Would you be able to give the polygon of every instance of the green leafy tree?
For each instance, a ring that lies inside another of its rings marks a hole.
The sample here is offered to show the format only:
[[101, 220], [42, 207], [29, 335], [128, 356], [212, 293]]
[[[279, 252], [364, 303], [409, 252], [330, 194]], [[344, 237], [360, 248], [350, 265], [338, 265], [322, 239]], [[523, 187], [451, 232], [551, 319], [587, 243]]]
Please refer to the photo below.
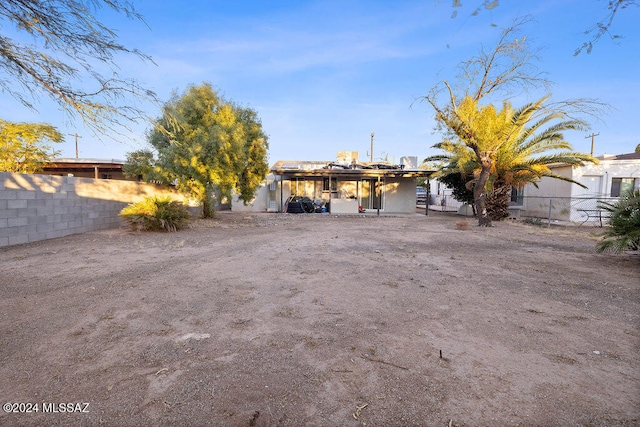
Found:
[[640, 152], [640, 144], [638, 144], [635, 149], [635, 152], [638, 153]]
[[452, 189], [452, 195], [456, 200], [473, 206], [473, 186], [469, 185], [471, 180], [468, 175], [460, 173], [451, 173], [439, 177], [438, 180]]
[[[126, 47], [118, 42], [116, 32], [99, 21], [96, 16], [102, 7], [122, 14], [130, 19], [143, 20], [130, 1], [122, 0], [1, 0], [0, 5], [0, 86], [0, 91], [10, 94], [28, 108], [35, 109], [39, 95], [46, 94], [72, 116], [77, 115], [90, 127], [99, 132], [112, 134], [121, 127], [145, 117], [143, 111], [130, 101], [132, 97], [155, 101], [155, 95], [142, 87], [134, 80], [121, 76], [117, 71], [119, 67], [115, 58], [122, 54], [130, 54], [145, 60], [151, 59], [137, 50]], [[99, 71], [95, 64], [108, 71]], [[12, 33], [23, 37], [12, 38]]]
[[[440, 162], [423, 160], [423, 161], [418, 167], [419, 169], [431, 171], [437, 170], [441, 166]], [[430, 181], [431, 176], [427, 177], [416, 177], [416, 185], [419, 187], [423, 187], [425, 190], [430, 191], [430, 184], [429, 179]]]
[[439, 148], [445, 152], [425, 158], [424, 162], [438, 162], [437, 172], [432, 176], [436, 178], [441, 182], [451, 188], [454, 199], [460, 202], [469, 204], [473, 207], [475, 212], [473, 185], [473, 173], [476, 167], [475, 158], [466, 145], [449, 141], [444, 141], [434, 145], [433, 148]]
[[600, 207], [609, 212], [609, 228], [604, 234], [604, 238], [597, 246], [597, 252], [605, 252], [620, 253], [626, 250], [640, 250], [640, 190], [625, 192], [617, 202], [601, 202]]
[[127, 153], [126, 163], [124, 164], [122, 169], [125, 176], [130, 179], [136, 179], [148, 182], [153, 181], [157, 181], [162, 179], [155, 171], [155, 165], [156, 161], [153, 152], [148, 149], [143, 149]]
[[238, 164], [240, 168], [238, 182], [236, 188], [240, 199], [246, 204], [252, 200], [258, 187], [265, 178], [269, 170], [267, 161], [268, 155], [268, 147], [267, 138], [262, 129], [261, 123], [255, 111], [247, 108], [236, 108], [240, 123], [245, 131], [244, 146], [242, 150], [244, 154], [239, 160]]
[[242, 108], [227, 101], [217, 94], [210, 85], [205, 83], [199, 86], [190, 86], [182, 96], [174, 95], [173, 99], [164, 105], [162, 117], [156, 120], [156, 125], [149, 135], [149, 143], [159, 152], [155, 170], [163, 175], [167, 182], [176, 182], [179, 189], [188, 193], [202, 203], [204, 217], [213, 217], [215, 198], [230, 200], [233, 192], [237, 192], [245, 203], [252, 199], [260, 183], [265, 177], [268, 170], [267, 158], [268, 138], [264, 133], [256, 112], [248, 108]]
[[51, 125], [40, 123], [12, 123], [0, 119], [0, 171], [29, 174], [41, 170], [43, 164], [50, 161], [59, 153], [53, 150], [50, 143], [60, 143], [63, 139], [62, 134]]

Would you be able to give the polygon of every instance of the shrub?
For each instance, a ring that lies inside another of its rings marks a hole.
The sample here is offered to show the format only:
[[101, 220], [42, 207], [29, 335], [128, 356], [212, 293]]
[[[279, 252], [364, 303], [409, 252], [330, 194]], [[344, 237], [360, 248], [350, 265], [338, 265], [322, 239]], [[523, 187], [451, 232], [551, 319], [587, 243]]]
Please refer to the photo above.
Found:
[[607, 252], [620, 253], [626, 250], [640, 250], [640, 190], [626, 192], [616, 203], [600, 202], [599, 207], [609, 212], [609, 229], [603, 234], [604, 238], [597, 246], [597, 252]]
[[170, 232], [176, 231], [184, 226], [189, 217], [189, 213], [185, 206], [180, 202], [173, 200], [169, 196], [161, 197], [155, 196], [153, 197], [147, 197], [142, 201], [130, 204], [122, 210], [119, 214], [132, 228], [139, 230], [165, 230]]
[[526, 218], [523, 220], [525, 223], [537, 226], [542, 226], [544, 225], [541, 218], [537, 218], [529, 217], [531, 218]]

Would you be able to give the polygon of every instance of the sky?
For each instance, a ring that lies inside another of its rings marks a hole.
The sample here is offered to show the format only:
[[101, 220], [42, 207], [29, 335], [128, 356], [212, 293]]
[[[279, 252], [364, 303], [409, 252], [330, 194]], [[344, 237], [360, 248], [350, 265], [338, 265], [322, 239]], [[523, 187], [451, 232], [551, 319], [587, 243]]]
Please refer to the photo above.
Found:
[[[596, 133], [594, 155], [631, 153], [640, 142], [638, 99], [640, 95], [640, 31], [636, 30], [640, 15], [640, 6], [632, 6], [618, 13], [609, 32], [623, 36], [618, 40], [605, 36], [595, 44], [592, 52], [573, 56], [575, 50], [591, 37], [583, 33], [607, 16], [607, 0], [500, 0], [498, 7], [473, 14], [483, 0], [461, 0], [462, 6], [454, 9], [452, 0], [304, 0], [244, 1], [192, 0], [185, 2], [162, 0], [133, 0], [136, 10], [144, 16], [144, 22], [127, 19], [122, 15], [99, 11], [97, 16], [116, 32], [121, 43], [153, 57], [153, 64], [132, 56], [117, 56], [118, 72], [154, 91], [163, 103], [174, 93], [182, 94], [189, 86], [208, 82], [227, 99], [256, 111], [269, 138], [269, 165], [278, 160], [335, 160], [339, 151], [358, 151], [360, 161], [370, 160], [371, 133], [374, 137], [373, 159], [399, 163], [402, 156], [417, 156], [419, 160], [440, 152], [431, 147], [442, 139], [435, 129], [433, 109], [421, 99], [441, 80], [455, 81], [459, 64], [479, 54], [480, 50], [490, 51], [496, 44], [502, 30], [526, 15], [533, 19], [520, 31], [539, 52], [538, 68], [554, 84], [548, 89], [553, 101], [589, 97], [610, 106], [596, 118], [588, 117], [592, 129], [564, 134], [576, 151], [590, 152], [592, 133]], [[146, 147], [147, 122], [134, 125], [124, 140], [95, 135], [79, 121], [71, 121], [56, 104], [41, 96], [36, 111], [29, 110], [5, 93], [0, 93], [0, 117], [9, 121], [46, 122], [58, 128], [67, 138], [56, 147], [63, 157], [75, 157], [75, 133], [79, 134], [79, 157], [86, 158], [125, 159], [128, 152]], [[511, 102], [516, 107], [540, 98], [546, 92], [542, 90], [512, 95]], [[150, 117], [160, 116], [160, 106], [143, 104]]]

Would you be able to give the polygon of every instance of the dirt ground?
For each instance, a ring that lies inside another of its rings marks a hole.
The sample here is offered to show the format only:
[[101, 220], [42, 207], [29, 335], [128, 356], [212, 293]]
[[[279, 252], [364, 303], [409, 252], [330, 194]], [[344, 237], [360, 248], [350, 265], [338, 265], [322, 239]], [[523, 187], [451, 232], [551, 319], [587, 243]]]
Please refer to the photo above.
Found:
[[[519, 222], [502, 222], [491, 228], [456, 229], [460, 217], [449, 214], [394, 216], [333, 216], [326, 214], [243, 214], [222, 212], [212, 221], [197, 220], [190, 229], [174, 233], [139, 233], [120, 228], [0, 249], [0, 403], [39, 404], [37, 413], [0, 413], [0, 425], [217, 426], [640, 426], [640, 254], [614, 255], [595, 254], [598, 227], [546, 228]], [[11, 405], [18, 412], [28, 406]]]

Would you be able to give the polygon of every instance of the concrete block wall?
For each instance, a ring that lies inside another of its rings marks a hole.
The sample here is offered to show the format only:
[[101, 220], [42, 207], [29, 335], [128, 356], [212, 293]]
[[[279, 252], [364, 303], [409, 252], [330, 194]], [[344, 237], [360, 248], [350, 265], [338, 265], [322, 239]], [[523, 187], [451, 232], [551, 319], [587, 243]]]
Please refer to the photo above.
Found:
[[128, 204], [153, 195], [168, 195], [177, 200], [188, 202], [184, 197], [169, 187], [129, 181], [109, 180], [43, 175], [31, 175], [0, 172], [0, 247], [31, 242], [102, 229], [122, 227], [123, 222], [118, 216], [119, 211]]

